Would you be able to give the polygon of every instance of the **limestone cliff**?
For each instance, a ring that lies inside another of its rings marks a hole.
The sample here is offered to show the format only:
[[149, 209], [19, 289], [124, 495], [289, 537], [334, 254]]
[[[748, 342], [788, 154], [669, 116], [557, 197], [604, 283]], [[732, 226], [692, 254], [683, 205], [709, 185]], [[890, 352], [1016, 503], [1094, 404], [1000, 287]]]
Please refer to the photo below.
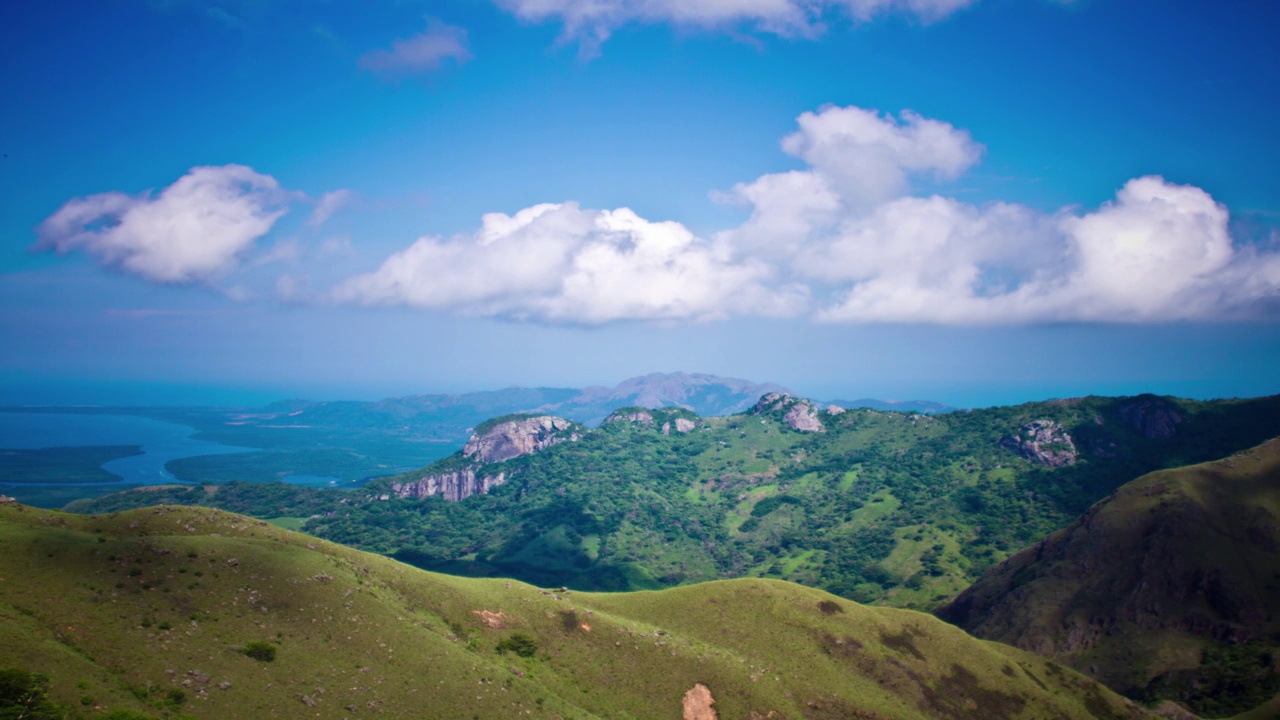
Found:
[[419, 499], [434, 495], [441, 495], [445, 500], [458, 501], [475, 494], [486, 494], [492, 487], [503, 484], [507, 478], [505, 472], [499, 472], [495, 475], [485, 475], [478, 478], [474, 467], [468, 467], [460, 470], [428, 475], [417, 481], [393, 484], [392, 488], [397, 497]]
[[482, 464], [499, 462], [540, 450], [565, 441], [575, 441], [581, 438], [581, 434], [574, 430], [575, 424], [568, 420], [547, 415], [523, 417], [491, 424], [473, 434], [462, 450], [463, 456]]
[[429, 471], [418, 479], [390, 485], [392, 492], [400, 498], [422, 498], [439, 495], [450, 501], [458, 501], [474, 495], [487, 493], [491, 488], [506, 482], [508, 476], [506, 471], [489, 471], [488, 466], [547, 448], [562, 442], [571, 442], [581, 439], [581, 427], [570, 421], [551, 416], [514, 416], [487, 422], [478, 427], [459, 454], [443, 461], [445, 467], [436, 472]]

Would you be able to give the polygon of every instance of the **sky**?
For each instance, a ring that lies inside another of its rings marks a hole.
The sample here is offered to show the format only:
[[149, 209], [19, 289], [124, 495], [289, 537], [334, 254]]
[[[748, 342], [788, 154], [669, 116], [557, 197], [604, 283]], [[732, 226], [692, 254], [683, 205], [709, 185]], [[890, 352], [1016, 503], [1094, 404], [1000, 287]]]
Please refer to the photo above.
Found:
[[882, 397], [978, 406], [1078, 395], [1153, 392], [1205, 398], [1280, 394], [1280, 43], [1280, 3], [1161, 0], [466, 0], [104, 0], [71, 4], [11, 0], [0, 13], [0, 404], [247, 404], [294, 396], [334, 399], [531, 386], [609, 385], [648, 372], [702, 372], [780, 383], [817, 399]]

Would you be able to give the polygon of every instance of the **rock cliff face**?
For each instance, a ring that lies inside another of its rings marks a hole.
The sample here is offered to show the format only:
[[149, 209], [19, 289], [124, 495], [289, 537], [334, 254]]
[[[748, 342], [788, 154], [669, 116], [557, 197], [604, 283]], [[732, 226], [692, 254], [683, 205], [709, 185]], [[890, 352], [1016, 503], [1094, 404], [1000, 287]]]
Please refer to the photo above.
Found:
[[1001, 440], [1000, 444], [1029, 460], [1053, 467], [1060, 467], [1075, 464], [1079, 454], [1072, 438], [1061, 424], [1050, 420], [1036, 420], [1025, 425], [1014, 434]]
[[672, 429], [673, 423], [675, 431], [682, 434], [693, 430], [696, 426], [695, 422], [686, 418], [676, 418], [671, 422], [664, 423], [662, 429], [663, 434], [669, 435]]
[[506, 479], [505, 472], [500, 472], [495, 475], [487, 475], [477, 478], [475, 468], [468, 467], [461, 470], [425, 476], [417, 481], [392, 485], [393, 492], [400, 498], [420, 499], [434, 495], [440, 495], [450, 501], [458, 501], [474, 495], [487, 493], [491, 488], [504, 483]]
[[423, 498], [434, 495], [442, 495], [446, 500], [458, 501], [476, 494], [482, 494], [507, 480], [507, 472], [478, 473], [483, 467], [544, 449], [562, 442], [579, 440], [581, 435], [574, 423], [551, 415], [517, 418], [495, 423], [472, 435], [460, 455], [467, 462], [460, 468], [455, 466], [449, 470], [427, 474], [415, 481], [391, 484], [392, 492], [400, 498]]
[[1261, 655], [1277, 650], [1276, 632], [1280, 630], [1280, 594], [1275, 591], [1280, 566], [1280, 438], [1226, 460], [1153, 473], [1129, 483], [1085, 513], [1075, 523], [998, 564], [937, 614], [979, 637], [1003, 642], [1063, 661], [1121, 691], [1139, 693], [1161, 675], [1180, 677], [1193, 685], [1214, 682], [1197, 648], [1255, 643]]
[[1177, 431], [1177, 426], [1182, 422], [1182, 418], [1175, 408], [1165, 401], [1158, 398], [1142, 397], [1135, 400], [1120, 409], [1120, 415], [1129, 425], [1151, 439], [1172, 437]]
[[825, 428], [820, 420], [817, 407], [810, 401], [806, 399], [798, 399], [783, 393], [770, 393], [763, 396], [751, 410], [751, 414], [757, 415], [777, 411], [784, 411], [783, 422], [791, 428], [799, 432], [824, 432]]
[[575, 424], [561, 418], [544, 415], [498, 423], [480, 433], [474, 434], [463, 448], [462, 455], [481, 464], [499, 462], [540, 450], [565, 441], [575, 441], [581, 438], [581, 434], [571, 431]]

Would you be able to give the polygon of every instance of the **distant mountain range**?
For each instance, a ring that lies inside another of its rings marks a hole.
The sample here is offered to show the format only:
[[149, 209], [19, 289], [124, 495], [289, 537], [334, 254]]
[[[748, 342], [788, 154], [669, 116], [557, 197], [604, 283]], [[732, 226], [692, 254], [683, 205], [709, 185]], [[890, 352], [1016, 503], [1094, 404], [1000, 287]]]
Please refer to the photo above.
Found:
[[[767, 393], [794, 394], [783, 385], [698, 373], [653, 373], [627, 379], [613, 387], [593, 386], [579, 389], [510, 387], [498, 390], [455, 394], [425, 394], [383, 399], [376, 402], [292, 400], [271, 404], [258, 413], [245, 414], [245, 419], [252, 422], [275, 421], [285, 417], [295, 424], [331, 424], [412, 428], [455, 437], [461, 442], [475, 424], [496, 416], [517, 413], [545, 413], [595, 426], [613, 411], [621, 407], [682, 408], [707, 418], [744, 412]], [[922, 400], [901, 401], [864, 398], [856, 400], [837, 400], [826, 403], [846, 408], [865, 408], [934, 414], [957, 409], [940, 403]]]
[[772, 392], [791, 392], [780, 385], [695, 373], [652, 373], [630, 378], [613, 387], [591, 386], [582, 389], [512, 387], [498, 390], [457, 394], [426, 394], [392, 398], [372, 402], [291, 400], [273, 404], [245, 417], [252, 421], [288, 419], [297, 424], [350, 424], [431, 428], [464, 441], [471, 427], [491, 417], [515, 413], [547, 413], [590, 425], [597, 425], [616, 408], [632, 406], [651, 408], [679, 407], [707, 417], [741, 412], [752, 406], [762, 395]]

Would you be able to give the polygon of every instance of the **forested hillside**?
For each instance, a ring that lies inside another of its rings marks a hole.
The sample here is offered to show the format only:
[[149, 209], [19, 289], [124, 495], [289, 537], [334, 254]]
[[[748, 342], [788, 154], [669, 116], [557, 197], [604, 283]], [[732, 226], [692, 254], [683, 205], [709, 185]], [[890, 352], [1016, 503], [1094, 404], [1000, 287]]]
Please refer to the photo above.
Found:
[[[725, 577], [756, 576], [793, 580], [861, 601], [931, 610], [966, 587], [989, 567], [1065, 525], [1117, 487], [1151, 470], [1213, 460], [1280, 434], [1280, 399], [1201, 402], [1159, 397], [1073, 399], [937, 415], [869, 410], [818, 410], [806, 401], [777, 396], [745, 414], [703, 419], [683, 410], [621, 411], [581, 438], [492, 464], [471, 465], [476, 476], [502, 476], [503, 483], [456, 503], [436, 497], [399, 497], [396, 488], [460, 466], [461, 456], [348, 493], [309, 492], [277, 507], [261, 487], [256, 502], [243, 502], [248, 489], [230, 485], [189, 499], [215, 505], [227, 504], [262, 517], [302, 516], [308, 532], [429, 568], [470, 575], [512, 577], [547, 586], [617, 590], [660, 587]], [[75, 505], [81, 511], [117, 508], [160, 500], [137, 493]]]

